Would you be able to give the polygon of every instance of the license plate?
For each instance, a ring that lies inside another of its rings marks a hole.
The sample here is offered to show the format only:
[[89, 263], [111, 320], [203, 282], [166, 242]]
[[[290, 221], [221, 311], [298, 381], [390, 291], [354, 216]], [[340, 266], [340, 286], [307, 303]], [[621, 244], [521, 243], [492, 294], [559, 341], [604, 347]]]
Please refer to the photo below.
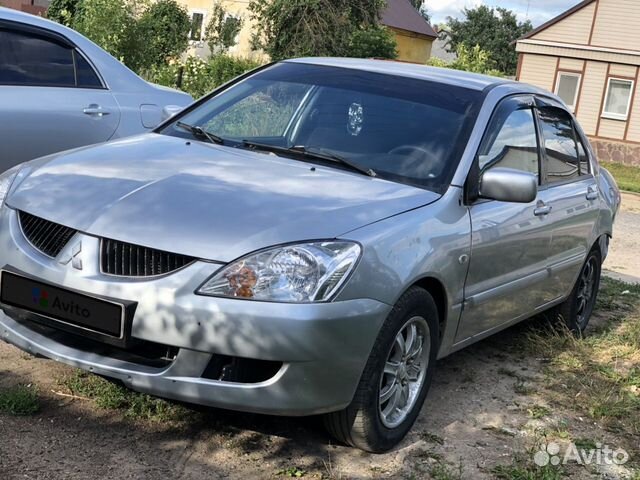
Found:
[[72, 326], [81, 331], [94, 332], [116, 338], [122, 338], [124, 333], [124, 305], [73, 292], [34, 280], [11, 272], [3, 271], [0, 283], [0, 301], [5, 304], [23, 309], [59, 323], [67, 327]]

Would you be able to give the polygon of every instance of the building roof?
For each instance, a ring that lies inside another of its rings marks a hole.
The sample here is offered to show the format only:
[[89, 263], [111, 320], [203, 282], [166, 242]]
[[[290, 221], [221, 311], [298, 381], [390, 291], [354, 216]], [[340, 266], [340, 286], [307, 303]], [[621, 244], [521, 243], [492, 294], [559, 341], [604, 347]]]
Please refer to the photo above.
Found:
[[526, 39], [531, 37], [539, 33], [549, 27], [561, 21], [567, 17], [587, 6], [596, 1], [597, 0], [584, 0], [571, 8], [534, 29], [529, 32], [519, 39]]
[[431, 26], [417, 10], [413, 6], [408, 0], [388, 0], [387, 5], [381, 15], [381, 23], [386, 26], [403, 30], [435, 38], [437, 38], [437, 34]]

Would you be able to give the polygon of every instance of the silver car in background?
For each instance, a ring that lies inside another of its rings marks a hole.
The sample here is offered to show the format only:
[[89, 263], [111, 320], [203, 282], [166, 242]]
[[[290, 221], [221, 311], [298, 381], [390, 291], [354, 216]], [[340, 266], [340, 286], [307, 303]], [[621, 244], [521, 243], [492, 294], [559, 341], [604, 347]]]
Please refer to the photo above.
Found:
[[172, 113], [192, 103], [192, 98], [187, 94], [146, 82], [102, 49], [75, 31], [39, 17], [0, 7], [0, 172], [12, 166], [47, 154], [149, 131]]
[[324, 415], [329, 431], [342, 442], [373, 452], [388, 450], [401, 441], [419, 415], [438, 359], [540, 312], [554, 308], [570, 329], [582, 334], [591, 315], [620, 197], [615, 181], [599, 164], [579, 125], [558, 97], [532, 86], [479, 75], [392, 62], [344, 59], [299, 59], [272, 64], [245, 75], [205, 97], [151, 133], [35, 160], [0, 176], [0, 320], [0, 338], [28, 352], [114, 378], [132, 389], [183, 401], [244, 411], [283, 415]]

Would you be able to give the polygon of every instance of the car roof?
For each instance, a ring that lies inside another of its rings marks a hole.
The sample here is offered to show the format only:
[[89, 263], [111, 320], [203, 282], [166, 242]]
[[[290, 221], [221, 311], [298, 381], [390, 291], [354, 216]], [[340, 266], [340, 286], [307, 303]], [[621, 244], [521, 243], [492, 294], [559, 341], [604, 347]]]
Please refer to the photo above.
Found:
[[370, 72], [401, 76], [449, 84], [476, 90], [483, 90], [488, 87], [511, 83], [517, 85], [517, 82], [507, 79], [445, 68], [433, 67], [424, 65], [388, 60], [363, 59], [351, 58], [312, 57], [287, 60], [285, 62], [301, 63], [346, 68]]

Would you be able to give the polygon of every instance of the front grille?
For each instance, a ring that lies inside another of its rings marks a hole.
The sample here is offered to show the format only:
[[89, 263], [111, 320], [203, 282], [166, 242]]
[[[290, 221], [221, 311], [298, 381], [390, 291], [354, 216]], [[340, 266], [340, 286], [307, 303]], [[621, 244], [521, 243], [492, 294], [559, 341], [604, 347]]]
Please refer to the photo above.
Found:
[[55, 258], [75, 234], [76, 230], [64, 226], [32, 215], [21, 210], [18, 215], [21, 228], [24, 235], [35, 248], [50, 257]]
[[108, 239], [103, 239], [101, 243], [101, 268], [103, 273], [117, 276], [140, 277], [162, 275], [178, 270], [194, 262], [194, 258], [182, 255]]

